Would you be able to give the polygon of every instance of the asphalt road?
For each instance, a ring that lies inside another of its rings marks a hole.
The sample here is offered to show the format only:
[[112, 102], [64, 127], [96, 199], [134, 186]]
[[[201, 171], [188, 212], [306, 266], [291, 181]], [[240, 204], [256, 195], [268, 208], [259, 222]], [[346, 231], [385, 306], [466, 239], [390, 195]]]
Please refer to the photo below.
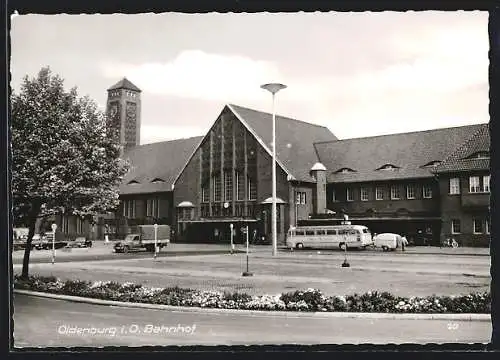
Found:
[[[90, 249], [83, 249], [74, 249], [70, 252], [66, 252], [62, 249], [56, 250], [56, 257], [55, 261], [59, 263], [63, 262], [86, 261], [113, 260], [130, 259], [148, 259], [153, 257], [153, 254], [145, 251], [125, 253], [114, 253], [110, 248], [108, 252], [96, 251], [89, 251]], [[227, 251], [218, 250], [192, 251], [167, 252], [163, 250], [163, 252], [158, 253], [157, 256], [159, 258], [177, 256], [185, 256], [205, 254], [205, 255], [227, 253]], [[30, 264], [47, 264], [52, 262], [52, 250], [34, 250], [30, 256]], [[23, 257], [17, 254], [12, 257], [12, 264], [23, 264]]]
[[[178, 256], [168, 256], [159, 258], [155, 261], [151, 258], [125, 258], [120, 254], [115, 254], [114, 260], [59, 262], [53, 264], [31, 263], [29, 273], [92, 281], [97, 280], [123, 282], [129, 281], [155, 287], [176, 286], [208, 290], [222, 290], [246, 292], [250, 294], [273, 294], [312, 287], [320, 289], [328, 295], [342, 295], [372, 291], [388, 291], [399, 296], [413, 296], [467, 294], [473, 292], [488, 291], [490, 287], [490, 260], [488, 256], [447, 255], [371, 252], [353, 252], [347, 256], [352, 267], [348, 268], [341, 268], [344, 257], [341, 252], [320, 253], [304, 252], [280, 253], [278, 257], [272, 257], [269, 252], [257, 252], [251, 254], [249, 262], [253, 277], [242, 277], [246, 263], [244, 254], [237, 254]], [[21, 269], [20, 265], [14, 265], [14, 272], [18, 273]]]
[[[14, 347], [64, 347], [79, 346], [90, 347], [113, 346], [180, 345], [315, 344], [353, 344], [370, 343], [374, 344], [433, 343], [488, 343], [491, 335], [491, 323], [482, 321], [402, 320], [389, 320], [292, 316], [278, 316], [264, 313], [257, 315], [197, 312], [189, 312], [125, 308], [69, 302], [60, 300], [41, 298], [17, 294], [14, 298]], [[72, 328], [88, 328], [87, 332], [78, 334], [72, 332]]]

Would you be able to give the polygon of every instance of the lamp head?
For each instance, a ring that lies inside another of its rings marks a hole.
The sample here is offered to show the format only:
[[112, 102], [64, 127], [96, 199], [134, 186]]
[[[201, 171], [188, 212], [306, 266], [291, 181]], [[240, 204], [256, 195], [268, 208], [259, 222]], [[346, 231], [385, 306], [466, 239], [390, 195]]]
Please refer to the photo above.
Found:
[[287, 86], [283, 84], [277, 83], [270, 83], [262, 85], [261, 84], [261, 88], [266, 90], [272, 93], [273, 95], [279, 91], [283, 89], [287, 88]]

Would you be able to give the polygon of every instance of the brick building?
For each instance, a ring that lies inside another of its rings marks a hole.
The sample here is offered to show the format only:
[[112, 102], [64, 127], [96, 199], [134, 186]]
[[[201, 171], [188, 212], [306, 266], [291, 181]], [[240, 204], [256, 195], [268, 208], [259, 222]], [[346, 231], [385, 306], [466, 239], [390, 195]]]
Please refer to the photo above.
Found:
[[[389, 135], [339, 140], [325, 127], [277, 115], [276, 122], [278, 244], [283, 244], [288, 227], [303, 223], [336, 223], [347, 213], [352, 222], [366, 225], [374, 232], [395, 232], [404, 234], [417, 244], [436, 244], [451, 235], [464, 245], [488, 246], [489, 236], [489, 133], [487, 124], [483, 124]], [[124, 157], [133, 165], [120, 186], [121, 204], [115, 213], [96, 216], [92, 221], [67, 217], [58, 220], [66, 236], [82, 235], [95, 239], [102, 239], [106, 233], [112, 238], [122, 238], [134, 224], [171, 224], [175, 242], [229, 242], [231, 223], [234, 227], [234, 240], [241, 243], [245, 240], [244, 228], [248, 225], [250, 238], [271, 242], [272, 118], [270, 114], [230, 104], [225, 106], [217, 117], [207, 133], [201, 136], [143, 145], [139, 144], [141, 118], [140, 89], [125, 78], [108, 90], [108, 112], [118, 116]]]
[[[265, 243], [271, 242], [272, 176], [272, 122], [269, 114], [234, 105], [226, 105], [221, 113], [188, 160], [174, 183], [175, 226], [178, 241], [229, 242], [231, 222], [235, 229], [235, 241], [243, 242], [244, 236], [242, 229], [248, 225], [252, 240], [264, 238]], [[314, 212], [325, 212], [324, 208], [317, 209], [324, 203], [325, 193], [324, 175], [317, 175], [325, 171], [315, 165], [318, 161], [313, 144], [317, 141], [331, 141], [337, 139], [327, 128], [284, 117], [276, 116], [277, 187], [277, 223], [278, 243], [284, 244], [286, 230], [295, 223], [296, 213], [301, 217], [305, 217]], [[316, 178], [324, 179], [318, 193]], [[295, 204], [297, 198], [300, 204]]]
[[[450, 235], [443, 226], [443, 221], [452, 211], [462, 211], [461, 207], [450, 203], [443, 193], [441, 183], [436, 174], [436, 169], [442, 169], [450, 160], [445, 161], [452, 151], [464, 143], [477, 143], [476, 138], [472, 134], [488, 135], [488, 125], [482, 124], [398, 134], [351, 139], [315, 144], [318, 155], [322, 162], [328, 168], [327, 203], [328, 208], [338, 213], [345, 213], [349, 215], [352, 222], [367, 225], [374, 232], [394, 232], [406, 235], [409, 240], [417, 244], [439, 244], [441, 238]], [[485, 175], [490, 172], [487, 165], [481, 169]], [[489, 143], [489, 137], [481, 140], [481, 150], [485, 140]], [[489, 194], [483, 193], [486, 199]], [[468, 174], [468, 168], [464, 171]]]
[[437, 176], [440, 193], [440, 211], [442, 223], [441, 238], [453, 237], [465, 246], [488, 246], [490, 238], [490, 163], [489, 155], [490, 140], [488, 127], [486, 125], [479, 128], [469, 140], [465, 142], [449, 155], [434, 171]]

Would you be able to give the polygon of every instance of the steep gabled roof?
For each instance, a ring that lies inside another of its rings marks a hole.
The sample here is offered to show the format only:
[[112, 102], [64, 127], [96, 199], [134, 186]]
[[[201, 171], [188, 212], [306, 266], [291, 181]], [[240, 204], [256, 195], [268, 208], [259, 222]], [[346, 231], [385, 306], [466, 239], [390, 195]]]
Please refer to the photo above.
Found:
[[490, 158], [480, 158], [474, 157], [475, 154], [482, 153], [489, 153], [490, 149], [490, 136], [488, 124], [483, 124], [469, 139], [459, 146], [451, 153], [446, 158], [441, 164], [434, 169], [435, 173], [455, 172], [477, 170], [485, 170], [490, 168]]
[[[316, 143], [315, 146], [320, 160], [328, 169], [328, 182], [355, 182], [393, 180], [399, 179], [432, 177], [431, 167], [424, 167], [431, 162], [444, 160], [456, 147], [464, 142], [484, 125], [483, 124], [472, 125], [388, 135]], [[390, 164], [399, 168], [389, 170], [379, 169], [386, 164]], [[345, 173], [336, 171], [343, 168], [349, 168], [356, 171]]]
[[131, 165], [131, 169], [124, 178], [120, 187], [120, 194], [122, 195], [172, 191], [172, 184], [189, 157], [197, 146], [202, 138], [198, 136], [190, 138], [167, 141], [137, 146], [128, 151], [124, 157], [130, 161]]
[[110, 90], [123, 89], [133, 90], [134, 91], [141, 92], [141, 90], [139, 88], [126, 78], [124, 76], [124, 78], [114, 85], [109, 88], [108, 91]]
[[[319, 161], [318, 157], [314, 148], [314, 142], [325, 141], [336, 141], [337, 139], [328, 128], [298, 120], [276, 115], [276, 156], [278, 161], [287, 173], [293, 176], [296, 180], [308, 182], [316, 182], [310, 175], [310, 171], [312, 166]], [[272, 154], [272, 114], [251, 109], [229, 103], [228, 107], [256, 137], [269, 154]]]

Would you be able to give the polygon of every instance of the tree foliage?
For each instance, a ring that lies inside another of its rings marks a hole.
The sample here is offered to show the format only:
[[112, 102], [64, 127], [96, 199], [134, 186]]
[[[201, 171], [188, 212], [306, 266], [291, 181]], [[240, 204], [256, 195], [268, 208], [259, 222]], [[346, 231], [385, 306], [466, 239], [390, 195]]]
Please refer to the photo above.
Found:
[[25, 256], [26, 268], [23, 264], [23, 274], [27, 275], [27, 265], [36, 219], [39, 217], [62, 212], [82, 216], [113, 210], [119, 204], [118, 195], [118, 188], [128, 168], [128, 164], [120, 158], [119, 128], [113, 119], [109, 119], [98, 108], [95, 102], [87, 97], [79, 97], [75, 87], [69, 91], [64, 90], [64, 80], [47, 68], [41, 69], [37, 76], [33, 78], [25, 77], [18, 94], [13, 93], [11, 97], [12, 177], [13, 214], [17, 223], [22, 222], [30, 228]]

